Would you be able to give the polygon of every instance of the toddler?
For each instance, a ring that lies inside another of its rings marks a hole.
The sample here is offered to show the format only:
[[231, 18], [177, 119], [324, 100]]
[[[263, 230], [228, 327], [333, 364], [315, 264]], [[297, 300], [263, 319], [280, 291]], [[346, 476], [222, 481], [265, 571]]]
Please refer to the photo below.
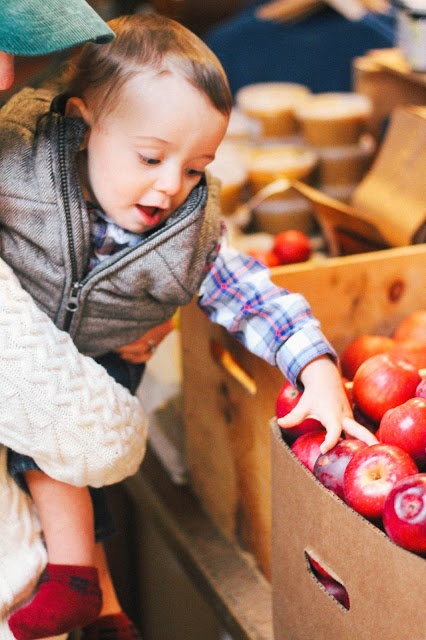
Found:
[[[2, 174], [1, 203], [1, 251], [27, 291], [60, 328], [69, 332], [80, 352], [98, 359], [116, 379], [135, 391], [144, 366], [119, 357], [125, 346], [171, 319], [179, 307], [190, 302], [194, 295], [210, 319], [223, 325], [250, 350], [280, 368], [286, 378], [305, 390], [295, 415], [287, 417], [287, 423], [311, 414], [327, 427], [323, 451], [334, 445], [341, 433], [343, 420], [353, 416], [336, 365], [336, 356], [302, 296], [276, 287], [270, 280], [269, 271], [254, 259], [228, 247], [219, 209], [219, 184], [207, 171], [226, 132], [232, 105], [227, 79], [218, 60], [199, 38], [176, 22], [153, 13], [120, 17], [109, 23], [117, 38], [103, 47], [88, 43], [82, 47], [63, 92], [58, 95], [47, 89], [23, 89], [0, 112], [1, 136], [0, 170]], [[105, 571], [104, 561], [95, 550], [93, 502], [86, 487], [75, 488], [51, 479], [27, 459], [10, 465], [15, 476], [21, 475], [35, 503], [44, 532], [49, 563], [35, 598], [10, 616], [9, 625], [17, 640], [30, 640], [66, 632], [78, 626], [90, 627], [102, 611], [98, 573]], [[367, 440], [372, 434], [348, 420], [348, 430]]]

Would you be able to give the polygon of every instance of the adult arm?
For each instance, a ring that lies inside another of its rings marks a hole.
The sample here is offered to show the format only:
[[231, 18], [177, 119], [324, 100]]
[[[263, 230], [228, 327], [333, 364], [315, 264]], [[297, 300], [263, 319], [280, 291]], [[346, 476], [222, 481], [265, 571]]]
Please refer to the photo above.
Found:
[[79, 353], [68, 334], [59, 331], [22, 288], [10, 268], [0, 259], [0, 442], [18, 452], [32, 456], [43, 471], [52, 477], [71, 484], [98, 486], [114, 483], [136, 472], [145, 452], [146, 440], [146, 420], [139, 401], [111, 378], [101, 366]]

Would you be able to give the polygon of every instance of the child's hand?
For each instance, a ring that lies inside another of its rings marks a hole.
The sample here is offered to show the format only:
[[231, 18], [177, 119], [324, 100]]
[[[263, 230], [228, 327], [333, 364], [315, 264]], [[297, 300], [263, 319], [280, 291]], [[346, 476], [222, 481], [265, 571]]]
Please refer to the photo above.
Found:
[[321, 452], [325, 453], [337, 443], [343, 428], [346, 433], [367, 443], [372, 444], [377, 442], [376, 437], [367, 429], [353, 420], [353, 415], [340, 374], [336, 366], [328, 356], [321, 356], [304, 367], [300, 375], [300, 380], [304, 387], [304, 391], [296, 407], [286, 416], [277, 420], [280, 426], [288, 428], [298, 424], [307, 417], [314, 417], [323, 424], [326, 430], [326, 435], [321, 447]]
[[173, 318], [150, 330], [141, 337], [129, 344], [119, 348], [116, 350], [123, 359], [135, 364], [139, 364], [149, 360], [162, 340], [173, 330], [174, 326]]

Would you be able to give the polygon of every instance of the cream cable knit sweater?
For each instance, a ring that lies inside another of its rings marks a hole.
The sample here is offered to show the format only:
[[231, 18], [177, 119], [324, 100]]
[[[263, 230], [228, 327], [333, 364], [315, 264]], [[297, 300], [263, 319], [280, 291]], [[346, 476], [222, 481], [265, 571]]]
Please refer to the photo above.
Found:
[[117, 482], [136, 472], [143, 458], [146, 442], [146, 420], [139, 401], [107, 374], [104, 369], [78, 352], [68, 335], [57, 330], [49, 319], [38, 309], [30, 296], [24, 292], [10, 268], [0, 260], [0, 542], [0, 640], [9, 640], [13, 638], [6, 623], [10, 610], [30, 595], [47, 559], [38, 520], [31, 501], [7, 475], [5, 445], [33, 457], [44, 471], [56, 479], [77, 485], [101, 486]]

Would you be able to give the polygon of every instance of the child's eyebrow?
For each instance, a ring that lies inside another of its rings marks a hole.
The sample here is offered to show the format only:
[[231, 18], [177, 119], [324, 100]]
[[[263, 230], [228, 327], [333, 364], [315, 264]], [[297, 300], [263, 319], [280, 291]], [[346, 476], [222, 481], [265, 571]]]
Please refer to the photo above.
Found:
[[169, 142], [163, 139], [152, 136], [136, 135], [135, 134], [134, 138], [139, 141], [154, 142], [165, 144], [169, 144], [167, 143]]
[[[160, 138], [140, 135], [137, 135], [133, 137], [139, 142], [144, 142], [162, 144], [167, 145], [171, 144], [168, 141]], [[205, 153], [207, 154], [199, 154], [201, 155], [196, 157], [200, 159], [203, 158], [207, 159], [212, 162], [215, 158], [215, 154], [211, 154]]]

